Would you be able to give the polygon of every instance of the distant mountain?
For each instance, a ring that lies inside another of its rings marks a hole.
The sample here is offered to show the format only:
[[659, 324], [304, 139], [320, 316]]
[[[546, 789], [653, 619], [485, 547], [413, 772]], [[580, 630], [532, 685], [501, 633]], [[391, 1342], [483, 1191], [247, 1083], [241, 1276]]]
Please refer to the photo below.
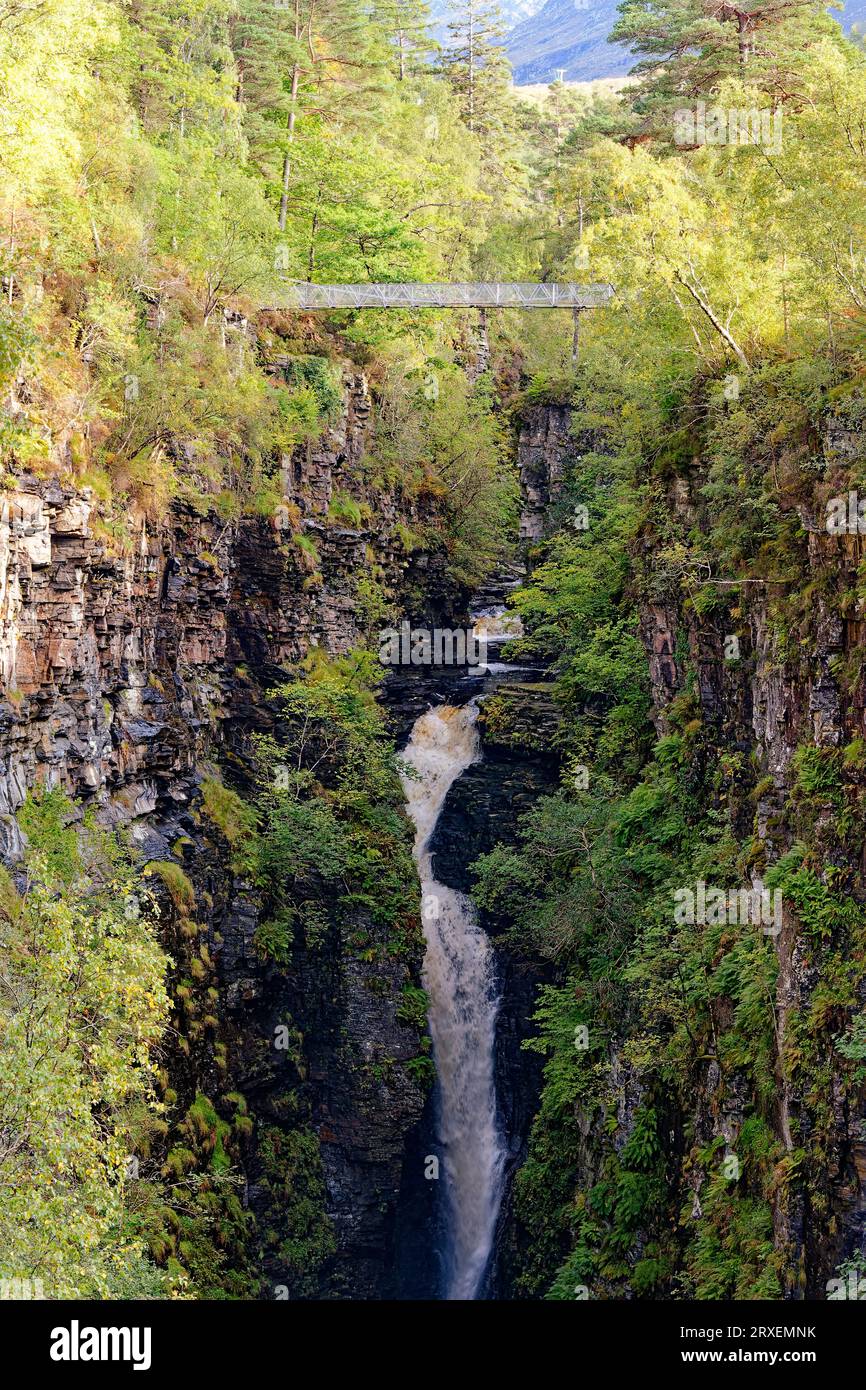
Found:
[[[544, 4], [544, 0], [499, 0], [498, 7], [506, 27], [510, 30], [526, 19], [538, 13]], [[453, 14], [449, 0], [433, 0], [430, 4], [430, 26], [438, 40], [443, 43], [447, 41], [448, 34], [447, 25]]]
[[617, 0], [547, 0], [541, 10], [517, 23], [508, 36], [507, 52], [513, 67], [515, 83], [520, 85], [555, 81], [562, 69], [564, 80], [583, 80], [620, 75], [627, 72], [635, 60], [622, 45], [606, 43], [617, 15]]
[[[617, 17], [618, 0], [546, 0], [542, 7], [515, 23], [508, 36], [507, 52], [514, 71], [514, 82], [519, 85], [553, 82], [562, 73], [565, 81], [584, 81], [626, 74], [637, 60], [625, 46], [606, 42]], [[854, 23], [866, 24], [866, 0], [849, 0], [842, 16], [833, 11], [847, 32]], [[508, 7], [511, 12], [526, 4], [528, 0], [510, 0]]]

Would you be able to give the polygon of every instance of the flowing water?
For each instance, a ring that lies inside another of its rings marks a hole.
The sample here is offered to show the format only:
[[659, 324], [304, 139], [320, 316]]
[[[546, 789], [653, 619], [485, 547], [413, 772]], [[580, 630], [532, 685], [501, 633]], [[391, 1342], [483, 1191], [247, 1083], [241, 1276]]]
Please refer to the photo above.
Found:
[[468, 897], [434, 880], [429, 844], [449, 787], [480, 755], [475, 703], [458, 708], [441, 705], [418, 718], [403, 756], [419, 776], [403, 778], [408, 810], [416, 828], [414, 852], [422, 888], [422, 918], [426, 944], [424, 984], [429, 996], [429, 1021], [439, 1086], [438, 1137], [442, 1147], [448, 1214], [448, 1299], [471, 1300], [478, 1295], [490, 1257], [502, 1193], [504, 1152], [497, 1124], [494, 1073], [494, 1048], [497, 1007], [492, 948]]

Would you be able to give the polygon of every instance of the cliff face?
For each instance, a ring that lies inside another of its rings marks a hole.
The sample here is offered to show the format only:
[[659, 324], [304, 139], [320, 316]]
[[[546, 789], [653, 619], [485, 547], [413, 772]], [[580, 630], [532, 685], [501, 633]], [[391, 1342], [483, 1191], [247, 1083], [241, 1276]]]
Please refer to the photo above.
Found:
[[572, 412], [566, 405], [533, 405], [522, 413], [518, 431], [517, 454], [521, 494], [520, 539], [529, 543], [540, 540], [552, 527], [550, 509], [559, 497], [573, 445], [570, 433]]
[[[200, 1093], [226, 1118], [233, 1107], [219, 1097], [241, 1094], [254, 1120], [253, 1133], [239, 1143], [244, 1207], [279, 1232], [279, 1182], [291, 1183], [290, 1163], [279, 1159], [279, 1135], [292, 1131], [291, 1087], [303, 1086], [319, 1146], [325, 1209], [332, 1233], [317, 1292], [377, 1297], [385, 1278], [406, 1135], [421, 1111], [425, 1092], [405, 1063], [418, 1054], [421, 1028], [396, 1016], [402, 988], [419, 980], [420, 936], [406, 957], [367, 959], [349, 944], [352, 925], [295, 945], [284, 965], [263, 961], [252, 946], [262, 907], [256, 889], [231, 869], [231, 849], [202, 811], [201, 776], [221, 764], [238, 768], [248, 734], [273, 725], [268, 693], [284, 664], [299, 660], [314, 643], [333, 655], [348, 651], [359, 639], [358, 577], [372, 571], [399, 592], [407, 565], [394, 531], [397, 520], [412, 520], [398, 496], [365, 493], [358, 466], [370, 430], [371, 400], [362, 374], [346, 372], [342, 418], [318, 445], [300, 448], [284, 467], [285, 506], [272, 517], [247, 517], [229, 521], [176, 504], [159, 524], [133, 516], [134, 548], [121, 551], [101, 529], [90, 494], [28, 476], [3, 496], [0, 517], [0, 665], [7, 696], [0, 706], [0, 827], [4, 856], [12, 862], [21, 848], [15, 814], [31, 786], [60, 785], [103, 823], [125, 827], [142, 860], [176, 863], [194, 888], [196, 924], [187, 929], [168, 893], [162, 893], [165, 943], [178, 964], [175, 984], [190, 962], [181, 935], [196, 934], [197, 977], [209, 996], [205, 1026], [180, 1004], [173, 1023], [182, 1042], [166, 1065], [178, 1119]], [[330, 500], [338, 487], [369, 506], [369, 522], [356, 529], [327, 519]], [[278, 1238], [248, 1288], [270, 1297], [288, 1280]], [[315, 572], [292, 536], [302, 529], [319, 553]], [[281, 1027], [295, 1040], [287, 1050], [273, 1043]], [[362, 924], [375, 944], [376, 927]], [[268, 1133], [268, 1163], [260, 1150]]]
[[[773, 1229], [763, 1262], [777, 1271], [781, 1296], [823, 1298], [840, 1263], [860, 1257], [866, 1218], [863, 1073], [838, 1046], [866, 1001], [861, 929], [854, 921], [862, 907], [863, 738], [866, 727], [866, 682], [863, 669], [862, 535], [827, 533], [824, 507], [829, 496], [848, 493], [845, 471], [862, 453], [862, 436], [831, 418], [825, 425], [807, 479], [789, 488], [787, 537], [774, 554], [781, 580], [752, 578], [738, 585], [712, 555], [699, 563], [706, 601], [693, 602], [696, 583], [684, 583], [690, 544], [710, 528], [702, 489], [708, 477], [700, 456], [655, 494], [660, 522], [643, 526], [633, 551], [631, 579], [651, 696], [650, 716], [659, 736], [690, 730], [695, 794], [726, 820], [759, 880], [797, 845], [805, 847], [807, 870], [803, 880], [783, 881], [781, 931], [767, 933], [778, 966], [769, 1003], [772, 1082], [759, 1087], [749, 1069], [751, 1056], [718, 1045], [736, 1034], [735, 999], [722, 989], [710, 1000], [708, 1054], [685, 1068], [679, 1094], [649, 1095], [629, 1055], [634, 1043], [628, 1033], [613, 1037], [606, 1048], [604, 1107], [574, 1105], [569, 1191], [597, 1192], [630, 1142], [642, 1107], [654, 1106], [664, 1158], [667, 1224], [677, 1229], [681, 1251], [699, 1228], [708, 1200], [734, 1224], [734, 1199], [720, 1199], [714, 1156], [743, 1152], [757, 1115], [767, 1124], [778, 1163], [774, 1174], [757, 1181], [760, 1164], [753, 1157], [737, 1190], [768, 1205]], [[567, 408], [538, 406], [527, 413], [519, 448], [526, 505], [523, 533], [531, 541], [549, 533], [552, 508], [585, 444], [572, 430]], [[518, 1224], [505, 1235], [519, 1270], [533, 1247], [533, 1234]], [[628, 1255], [639, 1261], [648, 1236], [636, 1231]], [[815, 902], [838, 903], [819, 921]], [[602, 1296], [621, 1298], [623, 1285], [615, 1282]], [[660, 534], [681, 550], [661, 552]], [[724, 940], [710, 968], [724, 960]], [[615, 1277], [629, 1278], [624, 1261]]]
[[[653, 720], [661, 734], [668, 728], [667, 711], [693, 679], [711, 757], [742, 756], [757, 771], [758, 782], [748, 799], [733, 773], [723, 790], [743, 839], [753, 836], [754, 861], [772, 866], [799, 840], [807, 845], [822, 880], [844, 883], [855, 905], [863, 862], [862, 837], [846, 835], [836, 790], [812, 788], [805, 806], [796, 753], [805, 746], [837, 759], [844, 749], [856, 750], [866, 731], [866, 685], [862, 665], [864, 624], [862, 600], [854, 598], [864, 552], [862, 536], [828, 534], [821, 502], [839, 458], [855, 457], [862, 444], [857, 434], [830, 422], [821, 443], [826, 483], [809, 505], [799, 505], [801, 574], [787, 585], [756, 581], [742, 586], [735, 611], [700, 617], [691, 605], [668, 601], [642, 605], [641, 630], [651, 683]], [[804, 905], [784, 897], [781, 930], [772, 936], [778, 963], [774, 1008], [776, 1032], [773, 1129], [787, 1155], [804, 1150], [800, 1180], [780, 1189], [774, 1204], [774, 1242], [788, 1270], [787, 1293], [826, 1298], [828, 1282], [840, 1263], [860, 1252], [866, 1223], [866, 1152], [863, 1085], [852, 1084], [851, 1069], [829, 1039], [816, 1073], [799, 1055], [810, 1047], [804, 1029], [826, 1018], [837, 1041], [848, 1022], [846, 991], [833, 998], [837, 951], [843, 948], [855, 1007], [863, 1008], [866, 990], [859, 949], [834, 932], [817, 941]], [[720, 1138], [733, 1150], [755, 1100], [741, 1077], [724, 1078], [714, 1060], [705, 1061], [694, 1088], [693, 1132], [696, 1143], [709, 1145]], [[840, 789], [859, 820], [865, 777], [857, 756], [844, 759]], [[678, 483], [669, 492], [671, 515], [684, 530], [699, 512], [691, 490]], [[789, 614], [798, 639], [795, 651], [780, 630], [779, 611]], [[696, 1212], [700, 1204], [700, 1184], [695, 1185]]]
[[188, 794], [183, 781], [203, 752], [222, 741], [237, 702], [243, 705], [244, 662], [259, 669], [297, 661], [316, 643], [331, 653], [346, 652], [358, 639], [356, 578], [377, 564], [394, 585], [405, 567], [393, 531], [400, 514], [395, 497], [375, 494], [376, 519], [364, 530], [329, 524], [325, 519], [333, 491], [347, 479], [357, 494], [357, 476], [371, 405], [363, 376], [347, 379], [343, 420], [318, 448], [302, 448], [287, 465], [287, 501], [299, 500], [304, 535], [313, 537], [322, 563], [314, 574], [294, 542], [286, 507], [273, 518], [248, 517], [229, 522], [176, 505], [161, 524], [134, 517], [135, 549], [121, 553], [92, 521], [93, 494], [25, 476], [0, 502], [0, 670], [9, 698], [4, 712], [2, 804], [6, 837], [14, 842], [15, 830], [7, 818], [21, 803], [27, 785], [61, 782], [72, 794], [95, 797], [108, 814], [131, 820], [154, 811], [157, 796], [185, 806]]

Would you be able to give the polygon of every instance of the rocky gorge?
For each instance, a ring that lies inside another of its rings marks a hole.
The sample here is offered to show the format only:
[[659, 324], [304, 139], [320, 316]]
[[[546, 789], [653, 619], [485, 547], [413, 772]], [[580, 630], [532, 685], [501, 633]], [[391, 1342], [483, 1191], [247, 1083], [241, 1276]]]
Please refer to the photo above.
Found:
[[[702, 801], [728, 829], [753, 892], [770, 884], [782, 903], [779, 926], [764, 926], [765, 944], [748, 947], [765, 960], [769, 1026], [755, 1053], [766, 1050], [762, 1076], [754, 1054], [735, 1044], [744, 1019], [744, 995], [723, 964], [745, 920], [730, 914], [717, 935], [708, 916], [682, 929], [676, 949], [692, 952], [708, 975], [702, 1013], [692, 1013], [682, 973], [673, 993], [683, 991], [678, 1005], [667, 1005], [694, 1047], [693, 1027], [706, 1027], [706, 1055], [677, 1063], [674, 1082], [662, 1090], [648, 1089], [635, 1062], [637, 1017], [658, 1037], [652, 992], [664, 987], [663, 947], [671, 922], [671, 890], [657, 896], [645, 885], [630, 905], [665, 924], [632, 971], [640, 986], [619, 1025], [606, 1021], [600, 1084], [566, 1109], [562, 1121], [537, 1120], [521, 1205], [503, 1240], [501, 1257], [525, 1291], [538, 1221], [553, 1210], [531, 1187], [554, 1145], [579, 1192], [577, 1226], [587, 1244], [563, 1268], [573, 1274], [553, 1297], [622, 1297], [656, 1288], [701, 1287], [701, 1297], [742, 1296], [743, 1284], [723, 1284], [724, 1251], [744, 1249], [746, 1222], [769, 1275], [759, 1297], [837, 1298], [838, 1270], [858, 1269], [862, 1258], [864, 1190], [863, 1084], [847, 1024], [866, 999], [860, 909], [862, 782], [863, 707], [861, 541], [852, 528], [825, 525], [846, 470], [862, 448], [860, 430], [841, 413], [825, 418], [810, 440], [810, 480], [793, 488], [785, 509], [785, 564], [741, 583], [721, 553], [696, 563], [692, 546], [715, 525], [706, 499], [713, 477], [699, 450], [646, 484], [643, 514], [630, 544], [628, 594], [647, 680], [646, 715], [663, 747], [689, 750], [665, 795], [683, 797], [675, 844], [684, 849]], [[561, 425], [569, 410], [535, 406], [523, 437], [522, 474], [529, 509], [521, 533], [531, 542], [569, 521], [569, 480], [586, 450], [601, 458], [601, 496], [610, 499], [614, 485], [605, 472], [606, 439]], [[626, 1216], [628, 1184], [645, 1183], [650, 1173], [665, 1174], [662, 1222], [651, 1203]], [[629, 878], [627, 863], [600, 894], [600, 911]], [[652, 1127], [653, 1160], [632, 1157], [648, 1126]], [[708, 882], [731, 871], [697, 856]], [[610, 1220], [612, 1234], [600, 1238], [596, 1210]], [[590, 875], [604, 874], [604, 859], [589, 854]], [[660, 1235], [666, 1222], [679, 1230], [672, 1243]], [[580, 717], [595, 720], [591, 700]]]
[[[198, 1129], [205, 1156], [221, 1134], [244, 1178], [223, 1287], [242, 1296], [440, 1298], [441, 1199], [423, 1169], [436, 1144], [435, 1096], [411, 1069], [425, 1031], [423, 1019], [400, 1017], [401, 989], [420, 984], [421, 940], [402, 959], [361, 958], [344, 930], [296, 943], [287, 961], [264, 960], [254, 944], [262, 918], [261, 892], [234, 867], [232, 838], [202, 786], [249, 786], [249, 735], [274, 728], [273, 685], [315, 646], [338, 657], [362, 638], [356, 576], [375, 563], [418, 620], [442, 617], [442, 584], [418, 601], [436, 568], [435, 556], [407, 556], [394, 532], [398, 520], [412, 521], [398, 495], [358, 492], [359, 467], [371, 433], [372, 402], [364, 377], [345, 371], [341, 417], [317, 446], [305, 446], [288, 465], [286, 498], [316, 541], [320, 567], [313, 577], [280, 517], [231, 520], [177, 504], [161, 525], [140, 517], [131, 551], [111, 544], [88, 492], [26, 476], [4, 495], [0, 536], [0, 654], [6, 691], [1, 724], [3, 858], [14, 867], [23, 846], [16, 816], [30, 788], [59, 786], [107, 826], [125, 828], [161, 899], [165, 939], [182, 982], [163, 1079], [173, 1117], [142, 1162], [163, 1163], [172, 1133]], [[779, 859], [792, 846], [784, 806], [798, 794], [796, 748], [805, 738], [818, 749], [841, 750], [863, 735], [863, 678], [839, 680], [861, 642], [861, 618], [836, 616], [831, 595], [843, 593], [860, 561], [860, 541], [822, 533], [813, 506], [802, 510], [806, 563], [830, 590], [802, 619], [815, 641], [809, 662], [781, 656], [766, 585], [753, 588], [733, 613], [726, 604], [701, 616], [660, 585], [648, 541], [642, 555], [651, 579], [639, 612], [653, 723], [661, 736], [685, 692], [699, 713], [707, 757], [729, 759], [720, 790], [744, 836], [756, 828], [755, 858]], [[462, 772], [447, 796], [431, 845], [436, 877], [463, 894], [473, 889], [475, 862], [499, 845], [516, 843], [521, 817], [559, 784], [558, 712], [546, 667], [509, 666], [494, 643], [492, 671], [429, 669], [392, 671], [381, 695], [400, 742], [425, 707], [480, 698], [481, 758]], [[495, 951], [499, 1004], [495, 1051], [497, 1113], [506, 1147], [506, 1187], [485, 1297], [515, 1297], [529, 1240], [511, 1182], [525, 1160], [543, 1083], [540, 1059], [525, 1049], [539, 988], [557, 978], [550, 962], [509, 945]], [[817, 1290], [862, 1241], [866, 1160], [858, 1106], [831, 1070], [829, 1108], [821, 1118], [822, 1150], [835, 1158], [774, 1202], [773, 1245], [802, 1270], [799, 1290]], [[531, 405], [519, 419], [515, 443], [524, 510], [521, 534], [530, 547], [562, 523], [563, 491], [595, 438], [574, 430], [570, 406]], [[673, 1104], [665, 1118], [667, 1160], [683, 1170], [673, 1189], [699, 1215], [703, 1188], [694, 1145], [733, 1152], [753, 1104], [748, 1079], [727, 1074], [711, 1056], [696, 1075], [687, 1108]], [[778, 958], [775, 1127], [788, 1154], [795, 1149], [791, 1126], [817, 1125], [814, 1096], [789, 1077], [785, 1028], [813, 1006], [822, 986], [813, 948], [789, 911], [773, 948]], [[646, 1095], [620, 1046], [608, 1053], [616, 1151], [626, 1149]], [[321, 1206], [321, 1241], [311, 1273], [280, 1254], [279, 1227], [294, 1223], [299, 1194]], [[591, 1106], [581, 1115], [577, 1181], [591, 1188], [604, 1171], [610, 1142]], [[313, 1140], [316, 1158], [294, 1191], [284, 1185], [297, 1126], [296, 1087], [304, 1092], [304, 1136]], [[335, 489], [347, 485], [370, 508], [364, 528], [334, 525], [327, 512]], [[840, 873], [849, 872], [828, 802], [813, 827]], [[693, 491], [677, 483], [668, 501], [681, 526], [693, 525], [700, 510]], [[514, 570], [476, 596], [476, 608], [501, 607], [521, 576]], [[827, 468], [857, 445], [855, 436], [836, 425], [825, 437]], [[508, 914], [482, 909], [481, 923], [494, 942], [513, 925]], [[757, 797], [743, 790], [742, 755], [761, 771]], [[815, 1237], [815, 1204], [832, 1220], [833, 1239]], [[189, 998], [189, 967], [195, 957], [197, 983]], [[204, 1025], [195, 999], [208, 992]]]
[[[400, 1186], [429, 1118], [429, 1100], [407, 1065], [420, 1049], [417, 1025], [399, 1017], [400, 989], [418, 980], [420, 945], [398, 962], [364, 962], [339, 934], [309, 948], [298, 943], [285, 967], [263, 961], [254, 944], [262, 913], [261, 893], [232, 866], [232, 847], [201, 786], [249, 786], [249, 735], [273, 728], [272, 686], [315, 647], [339, 657], [363, 638], [356, 579], [374, 566], [382, 579], [436, 621], [445, 591], [433, 555], [406, 556], [394, 528], [413, 519], [398, 496], [359, 488], [360, 465], [371, 435], [372, 401], [363, 374], [345, 369], [340, 417], [319, 444], [301, 447], [284, 467], [285, 498], [275, 517], [224, 518], [177, 502], [158, 524], [142, 513], [131, 519], [132, 544], [119, 546], [102, 526], [92, 492], [24, 475], [3, 497], [0, 530], [0, 647], [5, 691], [0, 729], [3, 855], [14, 868], [23, 847], [16, 814], [30, 789], [59, 787], [74, 800], [78, 814], [126, 833], [161, 902], [163, 941], [175, 960], [176, 1014], [162, 1082], [170, 1103], [169, 1137], [141, 1160], [145, 1169], [162, 1163], [173, 1132], [186, 1133], [198, 1112], [205, 1154], [239, 1108], [255, 1119], [232, 1138], [244, 1176], [242, 1208], [262, 1224], [279, 1224], [281, 1212], [264, 1172], [291, 1120], [287, 1074], [309, 1094], [310, 1123], [317, 1139], [329, 1234], [322, 1278], [291, 1280], [275, 1255], [254, 1272], [256, 1239], [236, 1230], [231, 1258], [246, 1273], [227, 1275], [227, 1288], [362, 1297], [394, 1293], [397, 1230]], [[460, 784], [437, 833], [436, 854], [447, 880], [466, 888], [469, 859], [492, 844], [551, 775], [527, 755], [485, 734], [485, 762]], [[447, 669], [391, 677], [383, 695], [398, 735], [442, 688], [466, 698], [484, 682]], [[516, 1065], [527, 990], [507, 988], [498, 1069], [506, 1108], [521, 1107], [508, 1073]], [[334, 524], [327, 511], [335, 491], [346, 486], [369, 510], [362, 528]], [[291, 540], [299, 523], [318, 548], [318, 572]], [[505, 686], [536, 726], [535, 690]], [[273, 1037], [287, 1027], [296, 1043], [281, 1052]], [[515, 1135], [528, 1126], [528, 1087]], [[190, 998], [190, 962], [198, 978]]]

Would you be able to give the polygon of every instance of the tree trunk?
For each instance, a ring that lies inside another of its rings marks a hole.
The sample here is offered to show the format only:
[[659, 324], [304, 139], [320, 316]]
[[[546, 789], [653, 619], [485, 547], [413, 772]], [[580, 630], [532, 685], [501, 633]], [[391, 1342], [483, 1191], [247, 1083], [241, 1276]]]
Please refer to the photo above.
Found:
[[[289, 189], [291, 173], [291, 148], [294, 138], [300, 70], [297, 58], [293, 64], [290, 97], [290, 105], [287, 120], [287, 148], [284, 155], [282, 174], [281, 196], [278, 221], [279, 232], [284, 232], [286, 227]], [[300, 41], [301, 28], [300, 21], [300, 0], [296, 0], [294, 35], [296, 43]]]
[[715, 313], [704, 296], [694, 289], [677, 270], [676, 278], [697, 304], [726, 344], [735, 355], [747, 372], [751, 370], [750, 364], [742, 349], [737, 343], [729, 331]]
[[289, 189], [291, 169], [291, 146], [293, 142], [296, 116], [296, 105], [299, 77], [299, 69], [296, 63], [293, 68], [291, 94], [291, 104], [288, 116], [287, 128], [288, 136], [288, 147], [285, 152], [283, 164], [281, 197], [278, 223], [280, 232], [284, 232], [286, 227]]
[[576, 307], [573, 310], [573, 331], [571, 361], [573, 370], [578, 366], [579, 360], [580, 330], [580, 309]]
[[469, 130], [474, 130], [475, 100], [475, 56], [474, 33], [474, 14], [472, 6], [472, 0], [470, 0], [469, 17], [468, 42], [468, 116], [467, 122]]
[[315, 245], [319, 222], [319, 208], [318, 203], [321, 196], [321, 190], [319, 190], [316, 207], [313, 214], [310, 237], [308, 260], [308, 281], [312, 284], [315, 264]]

